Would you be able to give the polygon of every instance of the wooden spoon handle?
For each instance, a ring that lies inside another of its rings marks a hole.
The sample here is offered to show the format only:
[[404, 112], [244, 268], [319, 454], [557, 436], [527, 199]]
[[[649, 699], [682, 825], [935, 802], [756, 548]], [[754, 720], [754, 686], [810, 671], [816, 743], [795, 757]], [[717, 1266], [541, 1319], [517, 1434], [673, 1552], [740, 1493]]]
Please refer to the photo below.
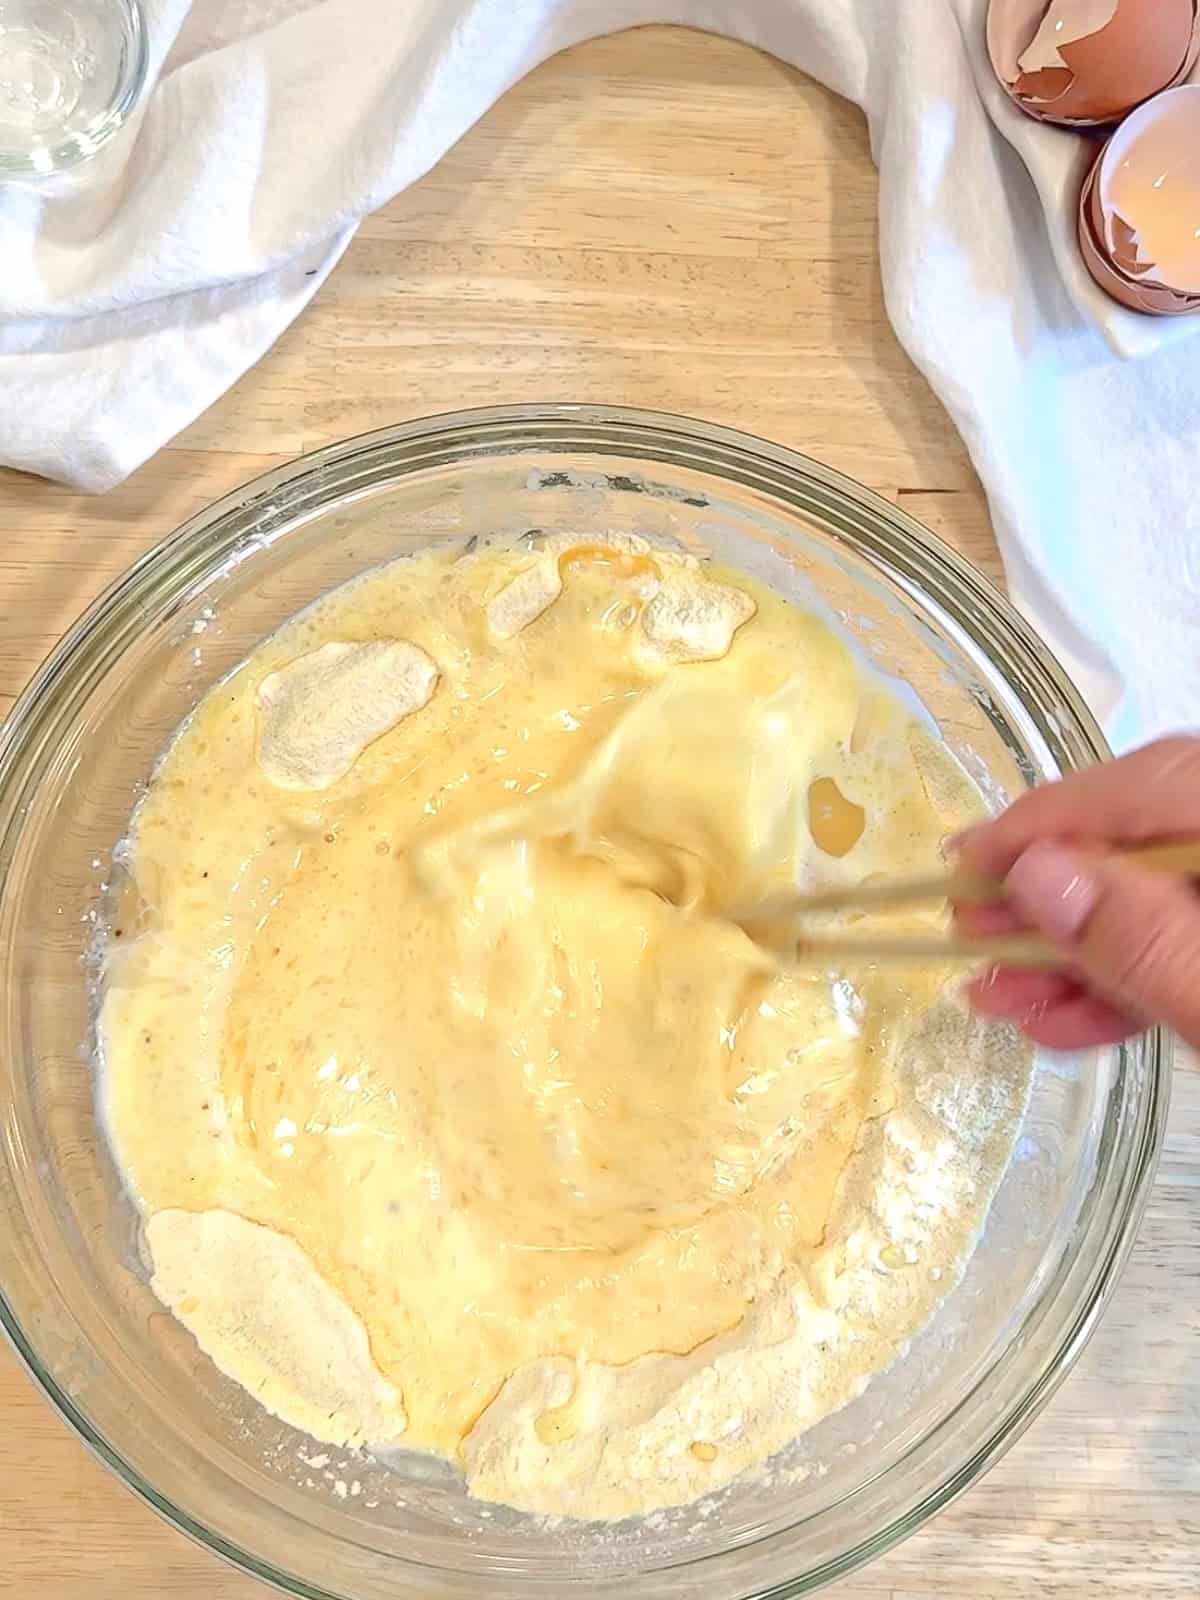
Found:
[[[886, 881], [780, 897], [754, 911], [754, 919], [819, 911], [897, 906], [940, 900], [963, 905], [1003, 900], [1006, 892], [1003, 881], [958, 871], [949, 874], [891, 882]], [[1118, 859], [1136, 865], [1189, 877], [1200, 876], [1200, 840], [1126, 848], [1111, 853]]]
[[[1132, 865], [1186, 877], [1200, 876], [1200, 841], [1184, 841], [1173, 843], [1123, 848], [1110, 852], [1110, 857]], [[976, 876], [965, 872], [954, 872], [941, 881], [946, 899], [958, 904], [970, 904], [1004, 899], [1007, 892], [1003, 881]]]
[[923, 936], [803, 936], [797, 941], [796, 958], [801, 961], [812, 956], [869, 961], [879, 960], [921, 962], [978, 962], [1040, 968], [1058, 968], [1065, 965], [1065, 955], [1048, 941], [1033, 935]]

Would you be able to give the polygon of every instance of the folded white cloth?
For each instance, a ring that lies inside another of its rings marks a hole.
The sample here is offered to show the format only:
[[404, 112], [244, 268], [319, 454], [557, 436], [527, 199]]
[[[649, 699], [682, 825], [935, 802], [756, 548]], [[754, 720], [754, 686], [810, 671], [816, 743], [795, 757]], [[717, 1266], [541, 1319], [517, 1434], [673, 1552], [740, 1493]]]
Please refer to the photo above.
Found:
[[898, 334], [958, 424], [984, 483], [1015, 598], [1067, 664], [1119, 743], [1200, 720], [1200, 361], [1191, 326], [1155, 324], [1109, 308], [1075, 266], [1060, 202], [1079, 158], [1070, 136], [1026, 123], [993, 83], [982, 48], [984, 0], [390, 0], [147, 0], [153, 86], [132, 129], [90, 165], [51, 187], [0, 188], [0, 461], [95, 491], [113, 486], [196, 416], [257, 360], [321, 285], [364, 215], [423, 174], [493, 101], [541, 59], [580, 40], [652, 21], [683, 23], [746, 40], [795, 64], [865, 108], [881, 179], [881, 244], [887, 305]]

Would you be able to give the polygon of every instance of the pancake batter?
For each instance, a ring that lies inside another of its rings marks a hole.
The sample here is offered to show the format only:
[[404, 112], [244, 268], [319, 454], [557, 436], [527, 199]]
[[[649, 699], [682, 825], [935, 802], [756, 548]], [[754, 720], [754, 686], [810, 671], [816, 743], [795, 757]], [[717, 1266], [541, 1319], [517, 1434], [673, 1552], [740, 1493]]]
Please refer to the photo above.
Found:
[[265, 642], [203, 701], [169, 750], [131, 830], [131, 914], [111, 933], [101, 1025], [106, 1109], [115, 1150], [146, 1218], [155, 1289], [215, 1361], [280, 1416], [325, 1442], [405, 1445], [458, 1461], [472, 1492], [533, 1510], [610, 1518], [689, 1500], [757, 1463], [857, 1391], [925, 1321], [962, 1267], [1008, 1154], [1027, 1090], [1028, 1058], [1011, 1037], [967, 1018], [936, 969], [779, 967], [724, 912], [784, 886], [938, 869], [942, 836], [980, 812], [978, 797], [943, 748], [822, 623], [742, 577], [618, 536], [600, 546], [553, 540], [403, 560], [335, 591]]

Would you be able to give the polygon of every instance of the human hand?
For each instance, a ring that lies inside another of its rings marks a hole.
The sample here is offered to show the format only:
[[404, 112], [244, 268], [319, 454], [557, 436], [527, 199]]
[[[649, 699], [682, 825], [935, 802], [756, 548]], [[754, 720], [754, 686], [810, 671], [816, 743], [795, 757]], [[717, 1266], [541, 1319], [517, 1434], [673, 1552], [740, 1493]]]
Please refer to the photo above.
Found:
[[958, 910], [959, 923], [973, 933], [996, 933], [1032, 926], [1051, 938], [1064, 952], [1062, 972], [999, 967], [969, 985], [969, 999], [980, 1013], [1016, 1022], [1032, 1041], [1054, 1048], [1072, 1049], [1119, 1040], [1157, 1021], [1172, 1027], [1189, 1043], [1200, 1046], [1200, 889], [1196, 884], [1105, 856], [1105, 851], [1142, 842], [1200, 837], [1200, 737], [1176, 737], [1159, 741], [1124, 757], [1027, 792], [997, 818], [967, 831], [957, 843], [961, 865], [974, 873], [1006, 880], [1007, 902]]

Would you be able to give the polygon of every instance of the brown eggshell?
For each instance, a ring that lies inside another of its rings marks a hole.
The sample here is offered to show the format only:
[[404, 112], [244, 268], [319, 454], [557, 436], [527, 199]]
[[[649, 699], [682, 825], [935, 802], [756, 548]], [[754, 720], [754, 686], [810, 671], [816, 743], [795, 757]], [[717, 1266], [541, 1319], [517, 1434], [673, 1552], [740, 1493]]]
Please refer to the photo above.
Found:
[[[1113, 122], [1152, 95], [1185, 79], [1200, 51], [1200, 0], [1117, 0], [1110, 19], [1097, 30], [1075, 37], [1073, 29], [1085, 27], [1098, 8], [1095, 0], [992, 0], [988, 14], [988, 48], [998, 78], [1017, 104], [1035, 118], [1068, 126], [1098, 126]], [[1023, 71], [1018, 63], [1036, 37], [1042, 21], [1055, 10], [1063, 24], [1064, 41], [1052, 51], [1063, 65], [1048, 64], [1035, 71]]]
[[1188, 299], [1200, 293], [1200, 84], [1186, 84], [1157, 95], [1130, 114], [1105, 145], [1097, 168], [1091, 209], [1099, 241], [1113, 264], [1128, 276], [1152, 281]]
[[1149, 315], [1180, 315], [1200, 312], [1200, 296], [1181, 295], [1148, 279], [1132, 280], [1110, 258], [1103, 243], [1103, 220], [1096, 194], [1097, 182], [1103, 151], [1089, 172], [1082, 191], [1078, 211], [1078, 240], [1083, 261], [1094, 281], [1112, 298], [1129, 309]]
[[1089, 177], [1088, 194], [1088, 217], [1093, 237], [1097, 247], [1119, 272], [1132, 279], [1145, 275], [1146, 266], [1138, 261], [1136, 249], [1136, 234], [1118, 215], [1108, 219], [1112, 235], [1111, 243], [1107, 235], [1106, 220], [1099, 196], [1099, 178], [1103, 149], [1095, 162]]
[[1138, 309], [1161, 315], [1183, 314], [1192, 311], [1200, 297], [1176, 290], [1154, 278], [1151, 267], [1137, 258], [1136, 233], [1119, 217], [1113, 217], [1110, 222], [1115, 244], [1111, 248], [1106, 241], [1104, 218], [1098, 192], [1099, 157], [1080, 203], [1085, 206], [1092, 245], [1106, 265], [1139, 299]]
[[[1107, 231], [1102, 220], [1096, 234], [1115, 266], [1126, 275], [1133, 279], [1144, 277], [1150, 270], [1149, 264], [1140, 261], [1137, 250], [1137, 233], [1119, 216], [1113, 216]], [[1093, 204], [1103, 215], [1098, 196], [1098, 183], [1093, 189]], [[1111, 234], [1111, 240], [1106, 235]]]
[[1134, 290], [1108, 261], [1098, 245], [1092, 230], [1089, 212], [1094, 173], [1094, 168], [1085, 183], [1080, 200], [1077, 231], [1080, 250], [1083, 261], [1093, 279], [1111, 298], [1131, 309], [1141, 311], [1146, 309], [1136, 297]]

